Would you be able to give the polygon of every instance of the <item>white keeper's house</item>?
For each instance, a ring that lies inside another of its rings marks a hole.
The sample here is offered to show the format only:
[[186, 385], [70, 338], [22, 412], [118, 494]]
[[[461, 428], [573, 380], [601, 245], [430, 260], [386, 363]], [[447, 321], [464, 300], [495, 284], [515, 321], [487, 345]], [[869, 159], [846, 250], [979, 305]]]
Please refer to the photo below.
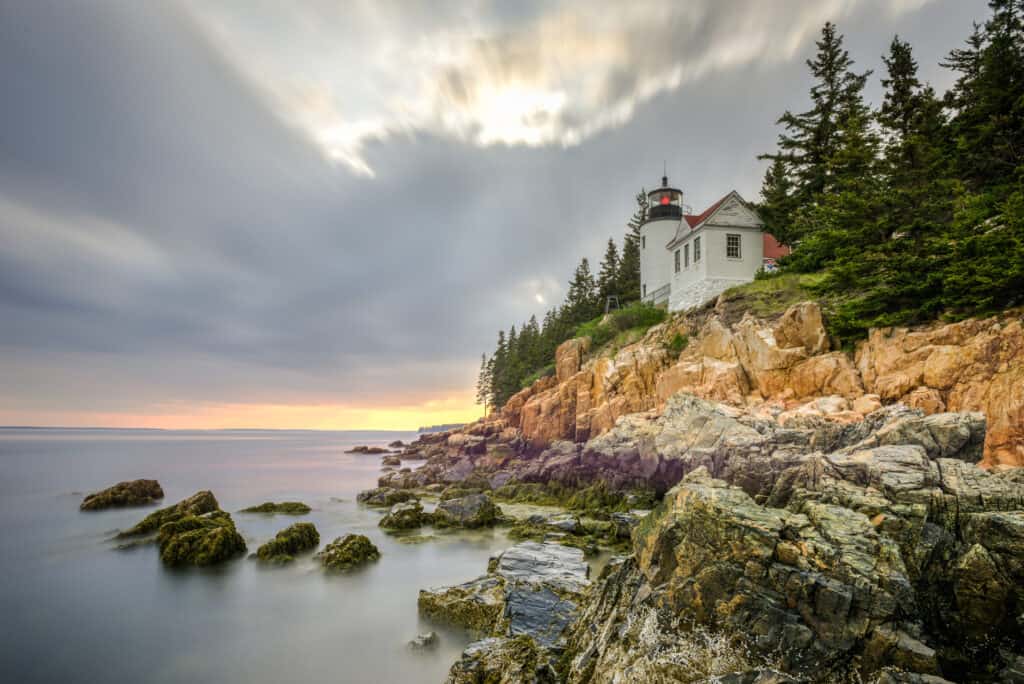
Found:
[[641, 295], [643, 300], [659, 305], [667, 304], [670, 311], [683, 310], [706, 303], [731, 287], [752, 281], [759, 269], [773, 270], [777, 258], [788, 253], [788, 248], [780, 246], [773, 236], [763, 232], [763, 223], [753, 208], [735, 191], [730, 192], [699, 214], [691, 214], [689, 207], [683, 204], [681, 190], [669, 186], [667, 177], [662, 177], [662, 187], [648, 193], [649, 205], [647, 220], [641, 227]]

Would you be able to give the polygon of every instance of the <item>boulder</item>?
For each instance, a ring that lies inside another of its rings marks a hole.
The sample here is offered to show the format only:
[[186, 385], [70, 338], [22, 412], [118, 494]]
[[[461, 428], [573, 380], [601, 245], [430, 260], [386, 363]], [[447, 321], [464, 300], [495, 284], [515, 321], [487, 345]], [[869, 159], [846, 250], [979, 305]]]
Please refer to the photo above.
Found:
[[79, 507], [81, 511], [95, 511], [115, 507], [141, 506], [154, 503], [164, 497], [164, 493], [160, 485], [156, 480], [140, 479], [136, 480], [120, 482], [106, 489], [86, 496]]
[[176, 521], [188, 516], [199, 516], [221, 510], [213, 494], [209, 491], [201, 491], [171, 506], [160, 509], [149, 515], [130, 529], [119, 533], [118, 537], [124, 537], [156, 533], [164, 523]]
[[222, 562], [245, 552], [246, 546], [244, 539], [237, 531], [229, 513], [218, 510], [200, 515], [186, 515], [164, 523], [159, 527], [158, 539], [161, 560], [168, 565], [188, 565], [205, 566]]
[[433, 514], [433, 524], [438, 527], [455, 527], [474, 528], [494, 525], [502, 516], [501, 509], [493, 503], [489, 496], [481, 493], [440, 501]]
[[495, 626], [504, 609], [504, 581], [494, 576], [485, 576], [461, 584], [420, 590], [418, 600], [418, 607], [421, 615], [440, 622], [470, 629], [482, 634], [490, 633]]
[[470, 644], [463, 652], [459, 660], [452, 666], [445, 684], [479, 684], [485, 682], [489, 684], [555, 684], [560, 681], [549, 659], [542, 654], [532, 640], [526, 637], [507, 638], [491, 637]]
[[376, 546], [364, 535], [350, 534], [337, 538], [315, 556], [327, 570], [346, 572], [366, 563], [380, 559], [380, 553]]
[[398, 489], [390, 487], [379, 487], [377, 488], [360, 492], [357, 496], [357, 501], [368, 506], [390, 507], [397, 503], [417, 500], [416, 496], [413, 492], [403, 489]]
[[294, 561], [294, 555], [303, 551], [314, 549], [319, 545], [320, 538], [317, 529], [312, 523], [304, 522], [292, 525], [277, 533], [274, 539], [260, 546], [257, 551], [257, 556], [262, 562], [285, 563]]
[[388, 449], [382, 447], [361, 445], [360, 446], [356, 446], [346, 451], [345, 453], [375, 455], [388, 453]]
[[418, 501], [410, 501], [395, 504], [383, 518], [378, 523], [381, 528], [393, 530], [405, 530], [418, 528], [430, 522], [431, 516], [425, 513], [423, 507]]
[[383, 457], [381, 462], [383, 466], [401, 466], [401, 457], [394, 455], [387, 455]]

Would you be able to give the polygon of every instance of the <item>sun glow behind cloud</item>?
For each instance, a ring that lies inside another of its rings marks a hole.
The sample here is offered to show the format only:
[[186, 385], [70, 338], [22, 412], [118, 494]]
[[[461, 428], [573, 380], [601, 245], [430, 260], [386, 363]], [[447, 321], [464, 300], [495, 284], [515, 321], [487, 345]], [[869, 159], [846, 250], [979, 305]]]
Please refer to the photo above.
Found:
[[510, 18], [500, 14], [530, 11], [516, 4], [473, 2], [460, 7], [441, 3], [417, 10], [404, 2], [285, 3], [189, 2], [189, 13], [218, 49], [270, 99], [279, 115], [307, 135], [329, 159], [345, 164], [358, 175], [375, 175], [364, 154], [367, 143], [420, 130], [476, 145], [574, 146], [601, 131], [628, 123], [641, 103], [706, 76], [755, 63], [765, 66], [796, 58], [827, 19], [836, 20], [865, 7], [893, 16], [917, 9], [930, 0], [812, 0], [808, 2], [737, 2], [724, 9], [711, 0], [674, 5], [656, 0], [614, 4], [614, 12], [593, 2], [572, 1], [540, 4], [535, 13]]

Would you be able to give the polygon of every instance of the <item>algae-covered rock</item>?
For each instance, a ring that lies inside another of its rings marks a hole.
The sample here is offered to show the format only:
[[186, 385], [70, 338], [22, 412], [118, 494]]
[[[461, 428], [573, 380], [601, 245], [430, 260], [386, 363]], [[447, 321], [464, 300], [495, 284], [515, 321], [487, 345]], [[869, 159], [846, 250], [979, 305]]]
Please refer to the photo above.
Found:
[[407, 490], [388, 487], [379, 487], [374, 489], [362, 491], [357, 496], [357, 501], [368, 506], [390, 507], [397, 503], [415, 500], [417, 499], [415, 493]]
[[241, 510], [242, 513], [255, 513], [301, 515], [309, 513], [312, 509], [303, 502], [282, 502], [278, 503], [272, 502], [267, 502]]
[[431, 631], [426, 633], [420, 634], [408, 642], [409, 647], [413, 650], [418, 651], [423, 651], [435, 648], [438, 644], [438, 636], [436, 632]]
[[81, 511], [95, 511], [115, 507], [143, 506], [153, 503], [163, 498], [165, 494], [157, 480], [139, 479], [137, 480], [120, 482], [102, 491], [90, 494], [85, 497], [80, 506]]
[[450, 669], [446, 684], [554, 684], [559, 680], [551, 662], [551, 658], [539, 650], [532, 640], [524, 636], [512, 638], [491, 637], [472, 643], [464, 650], [460, 659]]
[[219, 510], [219, 505], [213, 494], [208, 489], [197, 493], [171, 506], [160, 509], [149, 515], [129, 530], [121, 532], [118, 536], [122, 537], [148, 534], [158, 531], [162, 525], [168, 522], [176, 521], [188, 516], [198, 516]]
[[325, 547], [317, 556], [326, 569], [338, 571], [347, 571], [365, 563], [379, 559], [380, 553], [376, 546], [364, 535], [348, 534], [344, 538], [339, 537]]
[[436, 508], [433, 515], [434, 525], [438, 527], [457, 527], [474, 528], [494, 525], [501, 518], [502, 512], [486, 494], [479, 493], [467, 496], [441, 501]]
[[485, 576], [457, 585], [420, 590], [418, 600], [419, 611], [424, 616], [440, 622], [466, 628], [481, 634], [489, 634], [496, 624], [504, 609], [504, 579], [492, 576]]
[[345, 453], [362, 454], [373, 455], [387, 453], [388, 449], [381, 447], [360, 445], [346, 451]]
[[421, 504], [416, 501], [409, 501], [393, 505], [387, 515], [379, 521], [379, 526], [385, 529], [398, 530], [414, 529], [429, 523], [431, 516], [425, 512]]
[[169, 565], [191, 565], [204, 566], [221, 562], [246, 551], [245, 541], [237, 531], [229, 514], [219, 510], [200, 515], [187, 515], [165, 523], [160, 527], [158, 538], [162, 561]]
[[314, 548], [319, 544], [320, 539], [318, 531], [312, 523], [303, 522], [294, 524], [277, 533], [274, 539], [260, 546], [257, 552], [257, 557], [263, 561], [281, 563], [290, 562], [295, 554]]
[[383, 466], [401, 466], [401, 460], [399, 456], [395, 455], [385, 455], [381, 462]]

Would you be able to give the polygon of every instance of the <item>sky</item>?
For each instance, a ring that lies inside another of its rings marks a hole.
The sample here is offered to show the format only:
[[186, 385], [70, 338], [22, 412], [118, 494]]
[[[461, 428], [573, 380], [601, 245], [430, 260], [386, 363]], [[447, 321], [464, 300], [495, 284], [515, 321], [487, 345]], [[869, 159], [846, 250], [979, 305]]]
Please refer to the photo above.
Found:
[[497, 331], [559, 303], [578, 258], [599, 259], [610, 236], [620, 241], [639, 189], [657, 186], [663, 167], [697, 212], [732, 189], [755, 201], [765, 166], [756, 155], [773, 150], [779, 113], [807, 108], [807, 60], [825, 20], [836, 22], [859, 69], [873, 69], [867, 99], [879, 103], [881, 59], [895, 33], [913, 44], [923, 77], [942, 92], [953, 79], [938, 63], [987, 15], [984, 0], [767, 0], [455, 2], [278, 0], [0, 0], [0, 425], [222, 428], [400, 429], [479, 418], [473, 388], [482, 353], [491, 351]]

